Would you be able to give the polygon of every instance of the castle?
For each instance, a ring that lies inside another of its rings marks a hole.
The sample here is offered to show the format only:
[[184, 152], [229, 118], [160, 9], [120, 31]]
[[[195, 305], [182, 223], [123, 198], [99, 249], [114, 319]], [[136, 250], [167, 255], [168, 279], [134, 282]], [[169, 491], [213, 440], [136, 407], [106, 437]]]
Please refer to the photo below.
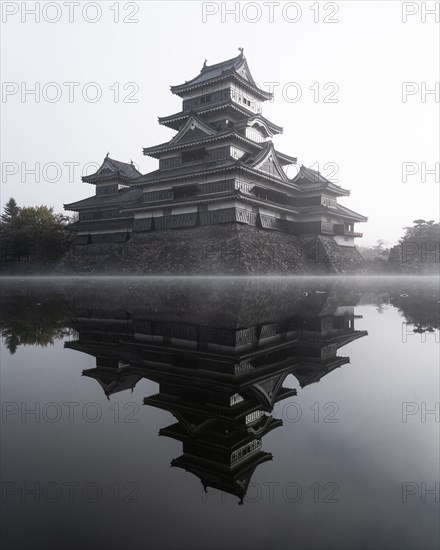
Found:
[[159, 119], [159, 123], [178, 132], [170, 141], [144, 149], [143, 154], [159, 160], [159, 169], [142, 175], [132, 163], [124, 163], [106, 156], [96, 173], [81, 178], [96, 187], [94, 196], [64, 206], [66, 210], [78, 212], [79, 220], [69, 226], [75, 233], [74, 256], [96, 266], [101, 262], [121, 268], [128, 262], [132, 269], [138, 261], [142, 263], [142, 272], [191, 273], [296, 273], [320, 266], [334, 272], [347, 271], [362, 262], [353, 240], [363, 234], [354, 230], [354, 223], [368, 221], [365, 217], [338, 203], [338, 197], [349, 196], [349, 191], [331, 182], [317, 171], [301, 166], [290, 180], [286, 168], [297, 163], [297, 159], [275, 149], [272, 138], [284, 130], [263, 116], [262, 103], [272, 98], [272, 94], [258, 87], [251, 74], [242, 47], [238, 56], [214, 65], [204, 64], [199, 75], [185, 83], [171, 87], [171, 92], [182, 98], [182, 111]]

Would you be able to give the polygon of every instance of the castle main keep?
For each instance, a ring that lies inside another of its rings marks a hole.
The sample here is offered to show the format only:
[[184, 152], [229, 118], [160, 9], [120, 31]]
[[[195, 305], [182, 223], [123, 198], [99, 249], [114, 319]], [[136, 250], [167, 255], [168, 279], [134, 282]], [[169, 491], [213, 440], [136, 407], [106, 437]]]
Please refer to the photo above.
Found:
[[238, 56], [214, 65], [204, 64], [199, 75], [179, 85], [171, 86], [171, 92], [183, 99], [180, 112], [159, 119], [159, 123], [177, 132], [169, 142], [144, 148], [143, 153], [158, 160], [158, 169], [142, 175], [132, 163], [121, 162], [106, 156], [96, 173], [83, 177], [83, 181], [96, 186], [94, 196], [64, 206], [66, 210], [78, 212], [79, 220], [69, 226], [75, 234], [73, 257], [85, 269], [113, 268], [121, 272], [187, 274], [197, 273], [216, 274], [230, 273], [281, 274], [321, 271], [344, 272], [354, 270], [362, 260], [353, 241], [363, 235], [355, 230], [355, 223], [368, 221], [365, 217], [338, 203], [338, 198], [348, 196], [349, 191], [333, 183], [314, 170], [300, 165], [290, 180], [286, 168], [297, 163], [297, 159], [276, 149], [272, 139], [284, 129], [262, 116], [262, 105], [273, 95], [258, 87], [252, 76], [242, 48]]

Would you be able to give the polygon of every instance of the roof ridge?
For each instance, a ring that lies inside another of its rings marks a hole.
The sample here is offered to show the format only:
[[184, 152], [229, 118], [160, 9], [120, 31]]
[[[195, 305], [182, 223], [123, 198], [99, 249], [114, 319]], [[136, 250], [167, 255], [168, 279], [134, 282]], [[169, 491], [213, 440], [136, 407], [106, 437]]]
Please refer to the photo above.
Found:
[[229, 59], [212, 65], [208, 65], [205, 59], [205, 63], [202, 68], [201, 72], [205, 71], [219, 68], [224, 65], [228, 65], [230, 64], [233, 66], [240, 58], [240, 60], [245, 59], [243, 52], [239, 52], [241, 53], [234, 57]]
[[105, 160], [109, 161], [117, 166], [121, 165], [129, 167], [137, 171], [138, 171], [132, 160], [130, 163], [122, 161], [117, 160], [112, 158], [107, 155], [104, 160], [105, 163]]

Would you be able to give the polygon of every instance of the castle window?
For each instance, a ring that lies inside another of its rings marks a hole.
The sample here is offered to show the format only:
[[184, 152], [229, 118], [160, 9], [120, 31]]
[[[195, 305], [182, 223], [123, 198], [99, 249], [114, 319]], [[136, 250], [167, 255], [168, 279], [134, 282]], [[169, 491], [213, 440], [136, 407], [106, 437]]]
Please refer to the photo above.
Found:
[[203, 160], [206, 154], [205, 149], [199, 149], [195, 150], [182, 153], [181, 154], [181, 159], [182, 163], [193, 162]]
[[114, 185], [97, 186], [96, 189], [96, 195], [101, 196], [99, 195], [114, 194], [118, 192], [118, 185]]
[[245, 423], [248, 424], [249, 424], [262, 417], [263, 415], [263, 411], [259, 410], [256, 411], [247, 415], [245, 419]]
[[233, 406], [241, 402], [243, 402], [243, 397], [237, 393], [230, 397], [230, 406]]
[[91, 220], [93, 219], [94, 212], [80, 212], [79, 215], [79, 219], [80, 221]]
[[207, 155], [208, 159], [209, 160], [216, 160], [221, 159], [226, 157], [229, 152], [229, 148], [227, 147], [222, 147], [214, 149], [208, 151]]
[[198, 193], [198, 189], [197, 185], [189, 185], [185, 186], [181, 186], [175, 187], [173, 188], [174, 196], [175, 199], [179, 199], [184, 198], [193, 197]]
[[87, 221], [114, 218], [120, 217], [120, 213], [119, 210], [99, 210], [95, 211], [81, 212], [79, 215], [79, 221]]
[[159, 161], [159, 165], [160, 169], [168, 169], [173, 168], [179, 166], [180, 162], [180, 156], [170, 158], [166, 159], [162, 159]]

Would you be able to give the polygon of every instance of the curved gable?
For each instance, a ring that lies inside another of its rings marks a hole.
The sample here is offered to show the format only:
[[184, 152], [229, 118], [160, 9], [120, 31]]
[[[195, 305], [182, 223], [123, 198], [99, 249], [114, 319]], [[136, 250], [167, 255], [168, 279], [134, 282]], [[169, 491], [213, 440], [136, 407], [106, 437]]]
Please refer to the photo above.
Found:
[[191, 115], [188, 120], [183, 127], [174, 137], [169, 143], [172, 144], [182, 143], [188, 141], [192, 141], [206, 137], [212, 136], [216, 134], [215, 130], [203, 122], [197, 117], [193, 115]]
[[253, 157], [249, 158], [247, 164], [252, 168], [264, 172], [272, 176], [277, 177], [285, 181], [290, 181], [282, 168], [282, 167], [278, 158], [272, 142], [268, 141], [259, 153]]

